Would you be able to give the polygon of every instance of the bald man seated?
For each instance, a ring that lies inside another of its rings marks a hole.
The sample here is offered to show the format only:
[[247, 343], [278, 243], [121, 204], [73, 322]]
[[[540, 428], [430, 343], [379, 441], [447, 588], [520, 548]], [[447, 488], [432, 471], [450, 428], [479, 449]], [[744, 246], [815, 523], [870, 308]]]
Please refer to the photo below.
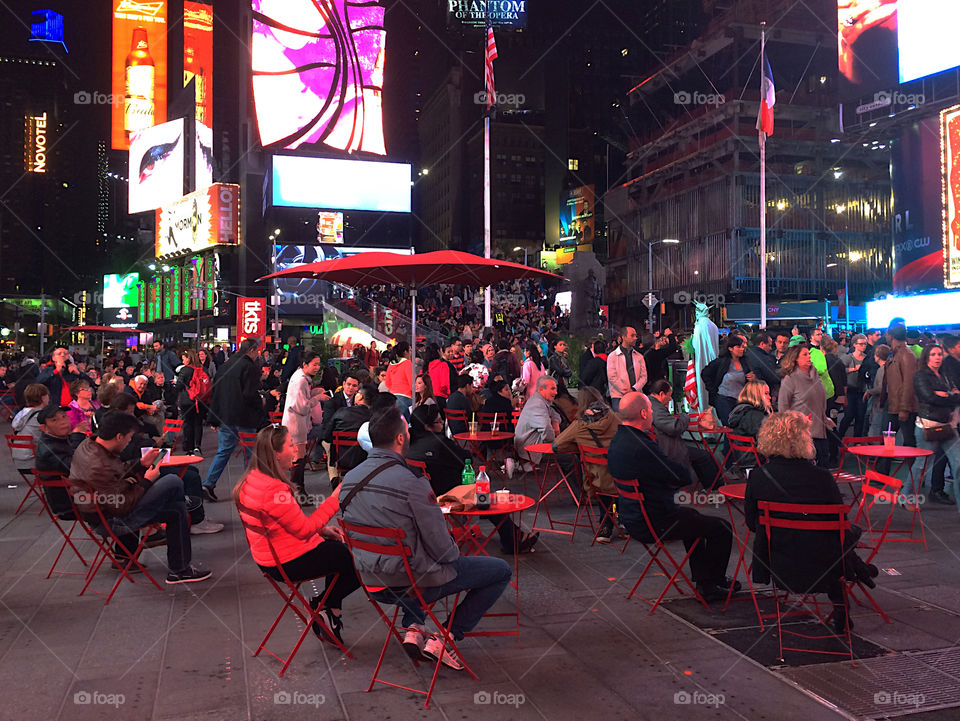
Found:
[[[675, 490], [690, 483], [691, 479], [687, 468], [667, 457], [649, 435], [652, 424], [652, 411], [650, 399], [642, 393], [634, 392], [625, 395], [621, 400], [619, 414], [622, 422], [608, 449], [608, 469], [620, 489], [624, 488], [620, 481], [637, 480], [652, 527], [662, 540], [682, 540], [687, 550], [700, 539], [690, 558], [690, 572], [698, 591], [708, 603], [725, 598], [731, 586], [738, 592], [740, 583], [725, 576], [732, 545], [732, 528], [726, 520], [702, 514], [690, 506], [678, 506], [674, 496]], [[639, 502], [621, 496], [617, 499], [620, 522], [634, 538], [643, 542], [651, 541]]]

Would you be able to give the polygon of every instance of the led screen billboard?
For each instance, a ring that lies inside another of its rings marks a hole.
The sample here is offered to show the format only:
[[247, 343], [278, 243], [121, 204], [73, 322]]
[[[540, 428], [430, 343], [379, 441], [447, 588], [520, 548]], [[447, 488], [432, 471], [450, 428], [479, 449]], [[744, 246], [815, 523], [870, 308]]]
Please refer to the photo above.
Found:
[[[323, 315], [323, 306], [324, 288], [330, 288], [328, 283], [312, 278], [282, 278], [274, 281], [275, 292], [279, 297], [279, 310], [281, 314], [300, 315]], [[327, 246], [274, 245], [274, 268], [275, 272], [299, 265], [340, 257], [339, 252]]]
[[128, 213], [137, 213], [162, 207], [182, 197], [184, 193], [185, 146], [185, 125], [182, 118], [137, 132], [132, 138], [129, 151], [129, 172]]
[[241, 188], [237, 185], [219, 183], [189, 194], [156, 211], [156, 225], [155, 250], [157, 258], [167, 258], [198, 251], [218, 245], [237, 245], [240, 241], [239, 197]]
[[261, 145], [294, 150], [304, 144], [320, 143], [339, 150], [385, 154], [381, 100], [383, 84], [385, 50], [384, 7], [379, 0], [359, 3], [348, 0], [252, 0], [253, 16], [251, 54], [255, 110]]
[[194, 152], [195, 164], [195, 179], [194, 190], [201, 190], [213, 184], [213, 135], [212, 128], [197, 121], [195, 125], [195, 134], [194, 138], [195, 146]]
[[907, 82], [960, 66], [960, 45], [953, 37], [960, 22], [960, 4], [954, 0], [838, 0], [838, 49], [841, 80], [848, 94], [864, 93], [883, 88], [891, 91], [897, 84]]
[[104, 275], [104, 288], [103, 297], [104, 319], [107, 324], [119, 327], [136, 325], [138, 305], [138, 288], [139, 276], [136, 272], [124, 274], [112, 274]]
[[272, 157], [272, 205], [280, 207], [294, 207], [391, 212], [411, 212], [411, 168], [410, 164], [277, 155]]
[[344, 240], [343, 232], [344, 220], [344, 214], [340, 212], [319, 211], [318, 215], [317, 230], [317, 241], [321, 243], [331, 243], [342, 244]]
[[111, 144], [114, 149], [128, 149], [133, 133], [166, 120], [167, 58], [167, 3], [163, 0], [113, 0], [112, 57], [112, 95], [117, 101], [111, 104]]
[[940, 112], [941, 128], [942, 176], [943, 216], [943, 279], [945, 287], [960, 287], [960, 105]]
[[[593, 184], [569, 189], [565, 194], [560, 216], [560, 244], [565, 247], [574, 246], [592, 246], [594, 239], [594, 222], [595, 192]], [[590, 248], [582, 247], [583, 251]]]
[[185, 0], [184, 5], [183, 38], [184, 45], [183, 70], [183, 86], [186, 87], [190, 80], [195, 80], [195, 117], [198, 122], [212, 127], [213, 53], [213, 9], [211, 5]]

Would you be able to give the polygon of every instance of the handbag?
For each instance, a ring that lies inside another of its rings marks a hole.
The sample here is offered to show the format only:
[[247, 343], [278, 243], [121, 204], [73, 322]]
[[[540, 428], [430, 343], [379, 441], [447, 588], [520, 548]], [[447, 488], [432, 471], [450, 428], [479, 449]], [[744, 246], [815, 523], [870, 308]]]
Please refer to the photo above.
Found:
[[924, 440], [928, 442], [937, 442], [950, 440], [957, 436], [957, 429], [947, 423], [942, 425], [933, 426], [923, 428], [923, 432]]

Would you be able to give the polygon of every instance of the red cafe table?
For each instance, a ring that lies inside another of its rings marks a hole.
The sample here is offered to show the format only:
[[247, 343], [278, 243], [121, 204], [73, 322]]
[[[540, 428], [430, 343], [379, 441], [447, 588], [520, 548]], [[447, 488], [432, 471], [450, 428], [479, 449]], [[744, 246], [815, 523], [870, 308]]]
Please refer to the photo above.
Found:
[[[752, 602], [756, 611], [761, 631], [764, 630], [763, 618], [760, 612], [754, 588], [752, 584], [751, 571], [745, 560], [745, 555], [751, 533], [745, 522], [745, 515], [742, 505], [745, 498], [746, 483], [735, 483], [721, 486], [716, 491], [725, 497], [730, 522], [738, 548], [738, 559], [732, 577], [735, 581], [742, 566], [747, 580]], [[733, 589], [731, 584], [723, 609], [725, 613], [731, 600]], [[733, 515], [735, 509], [740, 515], [740, 523], [736, 521]], [[741, 524], [743, 529], [742, 539], [738, 528]]]
[[[538, 486], [539, 496], [533, 523], [533, 530], [569, 535], [573, 535], [573, 531], [557, 530], [555, 526], [567, 525], [572, 527], [576, 524], [572, 522], [554, 520], [550, 513], [548, 497], [562, 485], [565, 485], [575, 504], [579, 509], [579, 497], [570, 484], [569, 480], [560, 467], [551, 443], [529, 444], [524, 449], [531, 461]], [[532, 462], [532, 454], [541, 454], [547, 458], [541, 474], [536, 464]], [[548, 519], [549, 527], [537, 527], [537, 521], [542, 504]], [[545, 491], [552, 466], [560, 479], [551, 487]]]
[[697, 439], [704, 449], [711, 455], [717, 468], [717, 472], [713, 480], [714, 486], [722, 476], [725, 482], [729, 484], [729, 479], [726, 474], [723, 464], [723, 457], [718, 461], [718, 453], [726, 433], [731, 432], [730, 428], [723, 426], [712, 428], [705, 428], [698, 425], [692, 425], [686, 430], [696, 442]]
[[[881, 459], [899, 460], [900, 462], [896, 469], [889, 474], [895, 476], [908, 462], [918, 458], [924, 458], [920, 473], [920, 479], [923, 479], [929, 457], [934, 454], [931, 450], [906, 446], [864, 445], [862, 446], [852, 446], [848, 448], [848, 452], [864, 459], [868, 470], [875, 470], [877, 462]], [[913, 463], [908, 466], [911, 481], [915, 494], [919, 489], [915, 481], [913, 471]]]
[[[449, 509], [446, 513], [449, 523], [461, 529], [460, 550], [466, 555], [487, 555], [486, 546], [499, 531], [502, 525], [515, 513], [521, 514], [517, 519], [516, 526], [521, 527], [522, 512], [533, 506], [537, 502], [532, 498], [524, 495], [511, 493], [507, 502], [498, 502], [496, 493], [492, 491], [490, 509], [479, 510], [474, 506], [458, 510]], [[515, 590], [515, 611], [487, 613], [484, 617], [515, 618], [517, 628], [510, 630], [488, 631], [474, 631], [464, 634], [468, 636], [517, 636], [519, 641], [519, 608], [519, 553], [514, 551], [514, 571], [511, 583]], [[477, 518], [502, 515], [501, 520], [495, 524], [482, 540], [478, 540], [470, 531], [471, 524]]]
[[[466, 442], [471, 452], [480, 464], [486, 465], [489, 473], [497, 469], [500, 461], [503, 461], [507, 446], [502, 442], [512, 440], [514, 436], [514, 432], [500, 431], [481, 431], [469, 432], [454, 434], [454, 440]], [[481, 443], [485, 442], [501, 442], [501, 446], [500, 448], [494, 448], [490, 459], [484, 459]]]

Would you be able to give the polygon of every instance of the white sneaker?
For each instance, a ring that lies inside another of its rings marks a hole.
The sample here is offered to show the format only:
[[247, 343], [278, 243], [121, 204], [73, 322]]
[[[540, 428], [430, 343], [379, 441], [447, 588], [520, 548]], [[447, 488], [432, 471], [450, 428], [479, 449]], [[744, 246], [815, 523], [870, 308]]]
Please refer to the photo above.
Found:
[[203, 521], [197, 524], [193, 524], [190, 528], [190, 535], [210, 534], [217, 533], [223, 530], [225, 524], [214, 522], [206, 518]]
[[402, 643], [404, 649], [411, 658], [415, 660], [425, 660], [426, 658], [423, 653], [427, 635], [424, 627], [416, 624], [414, 624], [405, 629]]
[[463, 670], [464, 665], [454, 651], [445, 649], [441, 637], [436, 634], [431, 634], [424, 645], [423, 654], [435, 661], [436, 661], [442, 652], [442, 663], [452, 669], [457, 670]]
[[514, 458], [505, 458], [505, 465], [506, 475], [508, 479], [512, 479], [515, 471], [516, 464]]

